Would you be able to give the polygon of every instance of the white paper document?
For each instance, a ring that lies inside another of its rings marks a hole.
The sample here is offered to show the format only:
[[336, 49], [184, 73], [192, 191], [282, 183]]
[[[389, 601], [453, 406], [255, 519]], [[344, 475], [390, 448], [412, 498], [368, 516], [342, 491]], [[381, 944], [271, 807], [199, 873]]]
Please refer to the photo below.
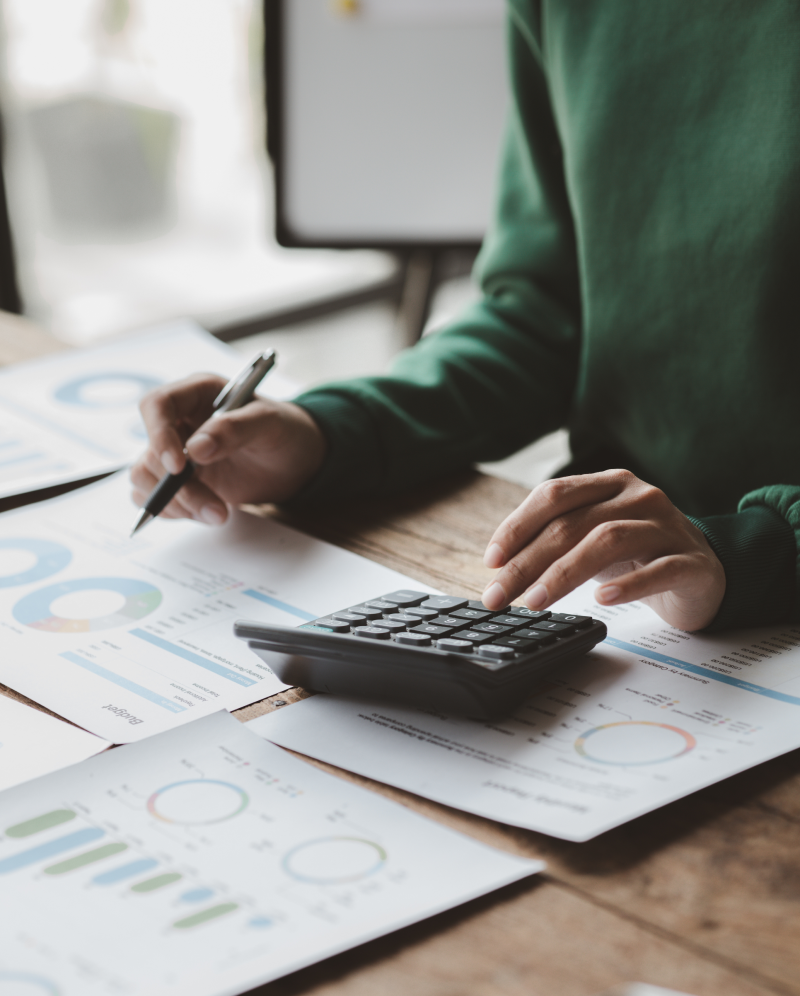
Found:
[[640, 602], [616, 608], [599, 607], [591, 595], [597, 583], [591, 581], [559, 604], [559, 611], [590, 615], [606, 621], [610, 637], [584, 658], [551, 672], [513, 716], [494, 723], [431, 714], [385, 704], [375, 705], [320, 695], [254, 721], [252, 728], [275, 743], [466, 811], [569, 840], [584, 841], [633, 818], [800, 745], [800, 627], [791, 625], [718, 635], [690, 635], [670, 627]]
[[222, 708], [236, 709], [286, 688], [231, 629], [238, 618], [297, 625], [349, 605], [403, 587], [425, 588], [402, 575], [269, 520], [238, 512], [220, 529], [193, 522], [156, 519], [130, 540], [129, 533], [137, 512], [130, 499], [128, 474], [123, 473], [57, 499], [4, 514], [0, 519], [0, 681], [94, 733], [116, 743], [141, 739]]
[[[213, 372], [229, 378], [244, 364], [240, 355], [217, 340], [192, 321], [186, 319], [165, 324], [95, 348], [62, 352], [0, 371], [0, 498], [113, 471], [131, 462], [146, 446], [146, 434], [138, 409], [138, 402], [149, 389], [196, 372]], [[276, 371], [264, 381], [258, 392], [275, 397], [290, 396], [296, 389]]]
[[444, 828], [399, 805], [319, 771], [260, 739], [229, 715], [219, 713], [157, 737], [110, 752], [59, 773], [4, 793], [0, 799], [0, 990], [78, 996], [216, 996], [234, 995], [540, 871], [544, 864], [504, 854]]
[[106, 741], [8, 697], [0, 693], [0, 791], [84, 760], [106, 749], [110, 745]]

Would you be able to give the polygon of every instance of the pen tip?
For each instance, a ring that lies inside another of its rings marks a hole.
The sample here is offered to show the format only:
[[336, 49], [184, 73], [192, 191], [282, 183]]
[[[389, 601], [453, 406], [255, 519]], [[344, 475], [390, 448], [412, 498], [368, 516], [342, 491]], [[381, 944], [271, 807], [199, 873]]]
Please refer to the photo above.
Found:
[[129, 538], [131, 538], [150, 521], [154, 517], [145, 509], [142, 510], [134, 525]]

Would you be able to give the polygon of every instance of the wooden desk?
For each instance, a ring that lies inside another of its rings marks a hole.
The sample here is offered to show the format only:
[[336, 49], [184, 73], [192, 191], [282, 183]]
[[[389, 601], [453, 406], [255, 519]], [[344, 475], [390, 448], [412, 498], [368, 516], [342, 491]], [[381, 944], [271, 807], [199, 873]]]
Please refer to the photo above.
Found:
[[[263, 996], [589, 996], [626, 981], [644, 981], [701, 996], [800, 996], [800, 750], [693, 795], [583, 844], [572, 844], [471, 816], [316, 762], [319, 767], [389, 797], [433, 819], [497, 847], [548, 860], [548, 872], [254, 990]], [[404, 498], [367, 502], [324, 513], [289, 514], [262, 508], [290, 525], [444, 589], [480, 594], [488, 573], [479, 564], [484, 545], [498, 520], [519, 503], [525, 491], [514, 485], [472, 472]], [[292, 690], [236, 712], [244, 721], [278, 707], [289, 708], [303, 693]], [[0, 321], [0, 357], [6, 355]]]

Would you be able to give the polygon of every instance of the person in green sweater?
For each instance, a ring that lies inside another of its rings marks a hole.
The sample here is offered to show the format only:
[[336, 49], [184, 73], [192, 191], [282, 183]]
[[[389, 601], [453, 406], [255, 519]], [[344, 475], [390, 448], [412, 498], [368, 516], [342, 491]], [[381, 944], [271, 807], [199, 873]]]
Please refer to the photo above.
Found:
[[800, 7], [791, 0], [661, 0], [512, 0], [508, 10], [513, 100], [502, 163], [496, 218], [476, 264], [484, 297], [451, 326], [398, 356], [389, 375], [328, 384], [286, 404], [261, 400], [208, 423], [219, 380], [203, 375], [152, 393], [142, 404], [151, 446], [133, 470], [134, 498], [140, 505], [163, 472], [183, 467], [183, 446], [202, 469], [168, 509], [168, 514], [222, 523], [229, 505], [260, 501], [309, 501], [394, 492], [474, 462], [498, 460], [563, 425], [569, 428], [573, 460], [557, 479], [542, 484], [494, 531], [484, 561], [498, 572], [482, 597], [491, 609], [521, 598], [530, 608], [545, 608], [590, 577], [602, 579], [595, 597], [606, 606], [643, 598], [669, 623], [687, 630], [758, 625], [796, 618], [797, 533], [800, 528], [800, 332], [797, 315], [800, 257]]

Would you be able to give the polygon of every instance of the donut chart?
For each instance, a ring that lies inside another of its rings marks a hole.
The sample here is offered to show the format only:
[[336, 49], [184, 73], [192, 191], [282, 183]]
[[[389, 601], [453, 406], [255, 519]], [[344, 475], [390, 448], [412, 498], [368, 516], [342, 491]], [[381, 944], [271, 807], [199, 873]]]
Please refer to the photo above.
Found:
[[4, 550], [26, 551], [36, 556], [36, 563], [29, 569], [10, 574], [0, 575], [0, 588], [14, 587], [45, 579], [66, 567], [72, 559], [72, 552], [60, 543], [34, 538], [8, 538], [0, 540], [0, 558]]
[[[17, 622], [40, 631], [56, 633], [73, 633], [103, 630], [127, 624], [144, 617], [156, 609], [162, 600], [161, 591], [148, 582], [126, 578], [101, 577], [97, 578], [74, 579], [47, 586], [25, 596], [13, 606], [12, 613]], [[125, 602], [117, 611], [107, 615], [84, 619], [68, 618], [52, 614], [50, 606], [55, 600], [65, 595], [91, 590], [115, 592], [125, 597]]]
[[574, 746], [577, 753], [593, 762], [618, 766], [635, 766], [661, 763], [673, 760], [686, 754], [698, 746], [695, 737], [686, 731], [672, 725], [648, 721], [621, 721], [595, 727], [580, 735], [576, 740]]
[[63, 384], [53, 392], [55, 399], [67, 405], [92, 408], [114, 408], [127, 407], [138, 402], [148, 391], [162, 383], [160, 379], [145, 374], [111, 371], [78, 377]]
[[166, 785], [154, 792], [147, 801], [147, 808], [151, 815], [164, 822], [183, 825], [206, 825], [223, 822], [240, 814], [249, 804], [249, 795], [237, 785], [217, 779], [188, 779]]
[[284, 871], [291, 877], [300, 882], [319, 885], [337, 885], [355, 882], [373, 874], [383, 867], [388, 857], [387, 852], [377, 843], [363, 838], [344, 836], [331, 836], [307, 841], [296, 846], [285, 855], [282, 864]]

